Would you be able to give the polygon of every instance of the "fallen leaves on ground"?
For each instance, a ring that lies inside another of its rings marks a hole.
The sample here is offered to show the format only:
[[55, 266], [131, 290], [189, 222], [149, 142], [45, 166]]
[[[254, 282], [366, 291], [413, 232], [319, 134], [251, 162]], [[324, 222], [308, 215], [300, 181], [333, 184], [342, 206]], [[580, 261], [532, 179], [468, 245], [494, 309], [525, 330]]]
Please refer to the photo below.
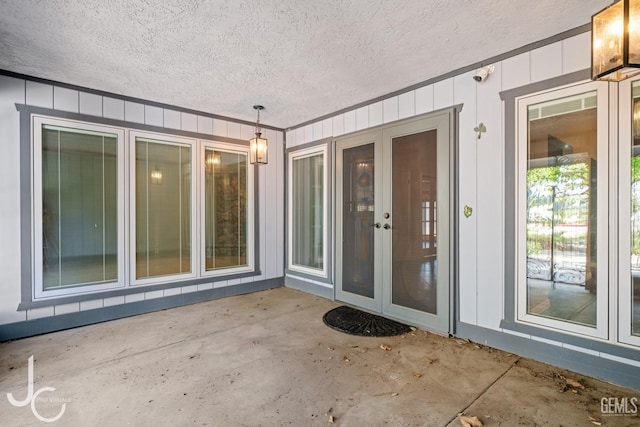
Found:
[[335, 419], [336, 419], [333, 415], [329, 415], [328, 420], [328, 422], [332, 424], [335, 423]]
[[460, 421], [463, 427], [483, 427], [483, 424], [481, 420], [476, 416], [466, 416], [462, 415], [464, 416], [460, 416]]
[[414, 378], [418, 379], [422, 377], [422, 374], [418, 373], [415, 373], [414, 376]]
[[570, 378], [567, 378], [563, 376], [560, 377], [565, 381], [568, 386], [579, 389], [585, 389], [585, 386], [578, 381]]
[[385, 351], [390, 351], [391, 349], [391, 347], [387, 345], [383, 344], [382, 345], [381, 343], [380, 348]]
[[589, 419], [592, 424], [600, 426], [602, 423], [599, 419], [590, 415], [589, 414]]
[[399, 393], [395, 392], [390, 395], [393, 397], [395, 397], [399, 395]]

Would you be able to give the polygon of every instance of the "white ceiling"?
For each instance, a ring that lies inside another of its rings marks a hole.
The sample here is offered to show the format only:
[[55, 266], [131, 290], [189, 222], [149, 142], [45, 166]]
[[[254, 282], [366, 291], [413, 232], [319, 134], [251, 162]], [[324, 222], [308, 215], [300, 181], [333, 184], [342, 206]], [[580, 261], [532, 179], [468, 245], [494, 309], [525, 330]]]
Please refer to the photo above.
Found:
[[592, 14], [612, 3], [606, 0], [203, 0], [0, 0], [0, 69], [249, 121], [255, 121], [254, 103], [266, 106], [260, 118], [265, 124], [286, 128], [407, 87], [588, 23]]

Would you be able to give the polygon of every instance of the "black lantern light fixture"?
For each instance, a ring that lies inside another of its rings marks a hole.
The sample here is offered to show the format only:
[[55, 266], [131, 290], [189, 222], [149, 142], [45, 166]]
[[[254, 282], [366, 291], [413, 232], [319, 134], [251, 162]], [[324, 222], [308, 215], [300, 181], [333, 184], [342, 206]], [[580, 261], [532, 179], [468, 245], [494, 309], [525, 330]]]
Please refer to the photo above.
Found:
[[620, 0], [592, 16], [592, 44], [591, 67], [593, 80], [620, 81], [640, 73], [640, 0]]
[[255, 134], [255, 138], [253, 138], [249, 141], [250, 149], [250, 164], [268, 164], [268, 152], [267, 148], [268, 140], [261, 137], [260, 116], [260, 111], [264, 109], [264, 107], [260, 105], [254, 105], [253, 107], [257, 112], [257, 118]]

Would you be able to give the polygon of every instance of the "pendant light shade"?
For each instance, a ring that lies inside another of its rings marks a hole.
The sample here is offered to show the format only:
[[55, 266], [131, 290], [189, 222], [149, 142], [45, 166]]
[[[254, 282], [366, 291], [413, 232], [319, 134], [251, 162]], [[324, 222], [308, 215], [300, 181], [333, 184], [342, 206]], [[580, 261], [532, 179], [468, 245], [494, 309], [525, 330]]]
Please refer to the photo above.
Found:
[[257, 112], [257, 118], [255, 136], [254, 138], [250, 139], [249, 143], [250, 145], [250, 164], [268, 164], [268, 140], [261, 137], [260, 118], [260, 111], [264, 109], [264, 107], [260, 105], [254, 105], [253, 107]]
[[620, 81], [640, 73], [640, 0], [620, 0], [592, 16], [592, 59], [591, 64], [593, 80]]

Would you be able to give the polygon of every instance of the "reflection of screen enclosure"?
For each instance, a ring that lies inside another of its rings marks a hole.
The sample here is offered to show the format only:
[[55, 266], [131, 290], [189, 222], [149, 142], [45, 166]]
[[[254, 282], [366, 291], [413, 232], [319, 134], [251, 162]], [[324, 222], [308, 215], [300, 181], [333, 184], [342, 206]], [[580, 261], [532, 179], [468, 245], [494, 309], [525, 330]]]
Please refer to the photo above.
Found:
[[527, 167], [527, 221], [526, 233], [528, 308], [529, 313], [592, 326], [596, 324], [596, 276], [597, 158], [596, 93], [587, 93], [530, 106], [528, 111], [529, 133]]

